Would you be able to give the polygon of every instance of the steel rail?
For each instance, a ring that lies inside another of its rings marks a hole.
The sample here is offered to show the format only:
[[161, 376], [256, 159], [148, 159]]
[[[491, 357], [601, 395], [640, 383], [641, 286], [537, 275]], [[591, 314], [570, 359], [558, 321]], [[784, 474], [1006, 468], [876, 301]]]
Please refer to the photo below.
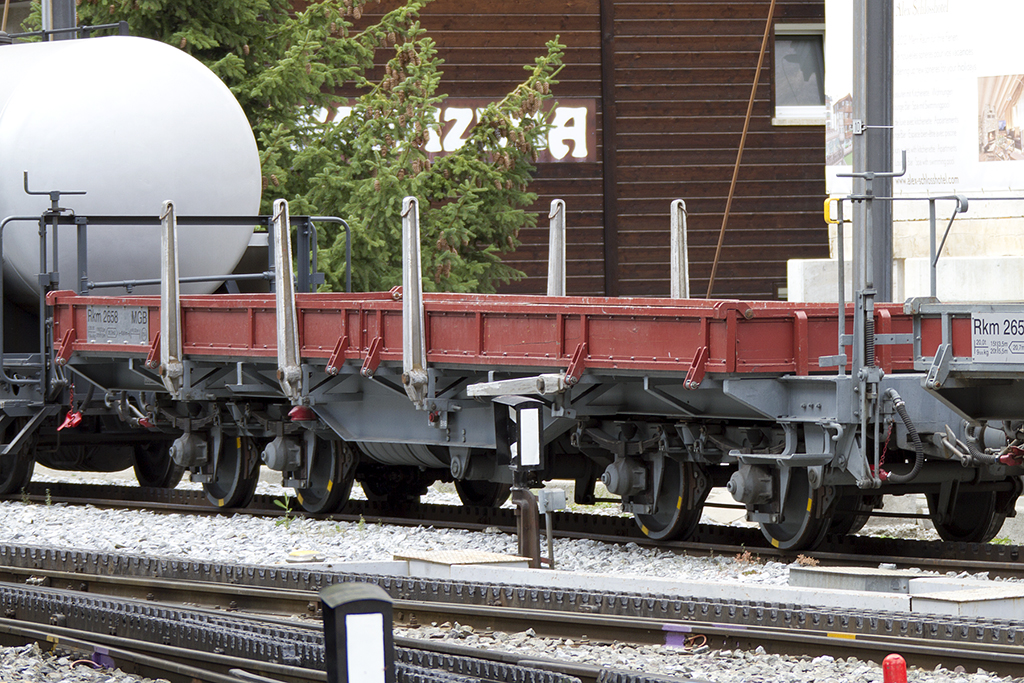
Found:
[[[745, 611], [771, 623], [767, 625], [745, 623], [737, 617], [744, 605], [715, 606], [714, 601], [700, 601], [711, 608], [691, 610], [697, 618], [668, 619], [663, 616], [617, 613], [639, 603], [666, 601], [662, 596], [618, 596], [597, 603], [615, 602], [612, 613], [597, 614], [573, 610], [568, 601], [555, 602], [548, 610], [502, 604], [459, 604], [456, 591], [448, 591], [441, 601], [397, 598], [394, 604], [396, 622], [412, 626], [428, 623], [456, 622], [482, 630], [512, 632], [532, 629], [540, 636], [607, 642], [666, 645], [681, 634], [703, 634], [712, 647], [752, 649], [760, 645], [770, 652], [793, 654], [837, 654], [877, 660], [892, 651], [898, 651], [912, 663], [923, 667], [950, 661], [1016, 676], [1024, 672], [1024, 644], [970, 641], [964, 626], [950, 621], [943, 627], [924, 628], [922, 635], [902, 635], [911, 619], [941, 619], [918, 615], [890, 615], [874, 618], [889, 625], [870, 629], [863, 623], [873, 618], [862, 615], [822, 620], [821, 614], [809, 609], [747, 606]], [[166, 603], [258, 612], [260, 620], [273, 613], [279, 617], [265, 621], [292, 628], [321, 629], [320, 623], [290, 618], [315, 616], [318, 603], [311, 591], [284, 591], [279, 588], [214, 584], [173, 579], [143, 579], [24, 569], [20, 575], [33, 574], [33, 581], [70, 582], [72, 589], [94, 596], [140, 597], [145, 592], [145, 600]], [[526, 593], [552, 593], [528, 587]], [[972, 625], [977, 631], [986, 632], [985, 626]], [[1007, 624], [995, 624], [992, 629], [1008, 628]], [[371, 579], [349, 576], [338, 580]]]
[[236, 672], [253, 672], [282, 683], [306, 683], [327, 681], [325, 672], [204, 652], [194, 648], [178, 647], [130, 639], [89, 631], [46, 624], [31, 624], [10, 618], [0, 618], [0, 641], [12, 646], [35, 641], [41, 646], [81, 653], [88, 657], [96, 653], [105, 654], [114, 660], [122, 671], [152, 678], [166, 678], [175, 683], [193, 683], [197, 681], [212, 683], [238, 683], [242, 680]]
[[[859, 536], [827, 539], [818, 550], [798, 553], [826, 565], [845, 566], [874, 566], [887, 563], [945, 573], [952, 570], [971, 573], [988, 572], [992, 577], [1023, 578], [1024, 572], [1020, 545], [952, 543]], [[772, 548], [756, 528], [701, 525], [689, 541], [655, 542], [643, 536], [630, 517], [563, 512], [555, 516], [555, 538], [583, 538], [610, 543], [631, 543], [672, 552], [731, 556], [749, 552], [756, 557], [792, 562], [799, 554]], [[22, 494], [3, 496], [0, 500], [25, 500], [36, 503], [88, 504], [96, 507], [142, 509], [159, 512], [218, 515], [227, 513], [280, 518], [304, 513], [296, 511], [287, 512], [275, 503], [281, 497], [264, 495], [256, 496], [248, 508], [226, 510], [210, 506], [202, 490], [173, 490], [120, 486], [34, 482]], [[428, 524], [440, 528], [456, 528], [474, 531], [495, 528], [506, 533], [516, 533], [514, 509], [420, 504], [401, 511], [367, 501], [351, 500], [343, 513], [307, 516], [318, 519], [413, 526]]]
[[[18, 617], [0, 619], [0, 634], [9, 633], [12, 637], [61, 644], [66, 638], [77, 652], [126, 653], [130, 662], [140, 661], [161, 671], [173, 673], [178, 680], [210, 680], [216, 683], [226, 683], [225, 672], [249, 681], [259, 679], [297, 683], [326, 680], [322, 624], [303, 624], [238, 613], [225, 617], [221, 612], [185, 607], [125, 600], [124, 605], [84, 593], [80, 597], [66, 591], [0, 584], [0, 596], [4, 601], [7, 614]], [[530, 658], [529, 665], [519, 663], [523, 658], [505, 653], [494, 656], [474, 650], [447, 646], [420, 649], [418, 640], [400, 637], [396, 645], [396, 670], [399, 683], [410, 681], [448, 681], [517, 683], [582, 683], [576, 676], [564, 673], [560, 662]], [[602, 667], [577, 667], [573, 670], [589, 672], [586, 682], [637, 683], [641, 680], [657, 683], [659, 679], [619, 670], [612, 679]], [[293, 665], [276, 661], [278, 656], [289, 652], [288, 642], [303, 650], [292, 650]], [[284, 647], [264, 648], [260, 644], [274, 642], [280, 632]], [[85, 616], [93, 607], [100, 609], [99, 617]], [[166, 666], [171, 662], [185, 662], [182, 666]], [[51, 624], [39, 626], [46, 619]]]

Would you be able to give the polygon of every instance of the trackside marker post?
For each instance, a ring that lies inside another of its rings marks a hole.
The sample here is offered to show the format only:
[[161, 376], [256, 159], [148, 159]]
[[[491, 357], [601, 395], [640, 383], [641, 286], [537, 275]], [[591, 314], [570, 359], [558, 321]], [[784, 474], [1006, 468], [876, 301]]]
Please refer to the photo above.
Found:
[[884, 658], [882, 663], [883, 675], [883, 683], [907, 683], [907, 673], [906, 662], [904, 658], [897, 654], [889, 654]]
[[377, 585], [347, 583], [332, 585], [320, 591], [324, 625], [325, 654], [328, 683], [395, 683], [396, 677], [394, 659], [392, 598]]

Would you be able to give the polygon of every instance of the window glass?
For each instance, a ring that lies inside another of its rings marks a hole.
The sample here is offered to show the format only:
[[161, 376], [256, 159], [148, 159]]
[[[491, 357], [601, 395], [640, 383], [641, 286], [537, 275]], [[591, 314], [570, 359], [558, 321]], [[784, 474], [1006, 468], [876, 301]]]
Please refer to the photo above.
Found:
[[774, 58], [775, 64], [775, 94], [777, 107], [800, 106], [821, 106], [825, 104], [824, 87], [823, 83], [824, 67], [823, 35], [782, 35], [776, 37]]

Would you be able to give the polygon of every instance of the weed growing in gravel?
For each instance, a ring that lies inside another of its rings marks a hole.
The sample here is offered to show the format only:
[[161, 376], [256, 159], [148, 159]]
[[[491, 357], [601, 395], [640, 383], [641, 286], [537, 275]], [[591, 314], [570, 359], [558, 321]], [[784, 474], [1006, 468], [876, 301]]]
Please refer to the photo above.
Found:
[[45, 491], [45, 505], [48, 506], [52, 506], [51, 490], [48, 487]]
[[365, 535], [366, 528], [366, 524], [365, 520], [361, 514], [357, 526], [358, 530], [361, 535]]
[[802, 566], [814, 567], [819, 565], [819, 561], [818, 559], [801, 554], [796, 557], [796, 563]]
[[291, 499], [287, 491], [284, 495], [283, 500], [279, 499], [273, 500], [274, 504], [283, 509], [285, 513], [284, 517], [278, 519], [275, 523], [276, 526], [283, 526], [287, 529], [290, 528], [290, 525], [293, 520], [292, 512], [293, 512]]
[[735, 557], [736, 562], [745, 564], [752, 563], [758, 561], [754, 556], [749, 550], [743, 550], [743, 552], [737, 554]]
[[989, 543], [997, 545], [1011, 545], [1012, 542], [1009, 536], [1001, 536], [992, 539]]
[[21, 488], [21, 502], [27, 506], [30, 502], [29, 495], [26, 488]]

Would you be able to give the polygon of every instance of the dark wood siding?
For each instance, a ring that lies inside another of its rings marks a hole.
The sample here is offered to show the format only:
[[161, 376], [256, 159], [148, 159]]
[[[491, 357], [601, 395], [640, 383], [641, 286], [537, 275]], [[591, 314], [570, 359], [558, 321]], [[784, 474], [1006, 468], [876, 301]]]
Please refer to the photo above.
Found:
[[[522, 78], [523, 70], [556, 34], [567, 45], [564, 69], [554, 90], [556, 98], [581, 97], [597, 99], [597, 162], [540, 163], [533, 189], [537, 194], [538, 228], [521, 232], [522, 247], [505, 259], [528, 276], [502, 289], [507, 293], [541, 293], [545, 290], [548, 208], [554, 197], [567, 201], [569, 294], [668, 295], [669, 204], [676, 197], [687, 201], [692, 293], [701, 297], [706, 291], [769, 6], [768, 0], [747, 2], [599, 0], [522, 0], [488, 4], [475, 0], [435, 0], [422, 12], [422, 20], [445, 62], [441, 91], [453, 97], [500, 97]], [[787, 258], [827, 257], [827, 230], [822, 220], [824, 136], [822, 127], [777, 127], [772, 125], [772, 54], [768, 45], [713, 293], [715, 297], [770, 298], [785, 279]], [[824, 22], [824, 0], [779, 0], [775, 10], [775, 22]], [[605, 111], [615, 111], [614, 134], [603, 147]], [[614, 189], [614, 197], [605, 197], [605, 188]], [[606, 39], [602, 65], [602, 28]]]

